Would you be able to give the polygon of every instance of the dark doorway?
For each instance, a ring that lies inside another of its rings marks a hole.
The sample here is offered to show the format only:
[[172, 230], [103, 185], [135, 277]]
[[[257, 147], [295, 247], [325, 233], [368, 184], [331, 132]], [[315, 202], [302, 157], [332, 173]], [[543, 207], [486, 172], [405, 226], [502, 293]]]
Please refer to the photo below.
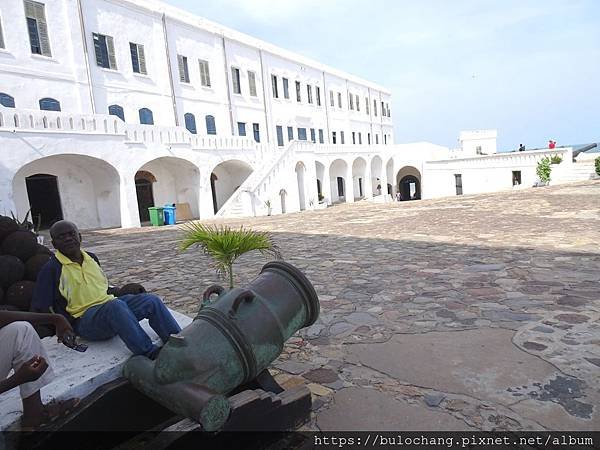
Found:
[[211, 187], [212, 198], [214, 214], [217, 214], [218, 210], [217, 200], [216, 195], [215, 181], [219, 179], [218, 178], [214, 173], [211, 173], [210, 181]]
[[417, 200], [421, 198], [420, 182], [418, 178], [409, 174], [401, 179], [398, 187], [401, 194], [401, 201], [413, 200]]
[[317, 184], [317, 192], [319, 197], [323, 195], [322, 193], [322, 189], [321, 182], [319, 179], [316, 180]]
[[517, 185], [521, 185], [522, 181], [521, 180], [521, 171], [512, 171], [512, 182], [513, 186]]
[[139, 213], [140, 222], [147, 222], [150, 220], [148, 208], [155, 206], [153, 194], [153, 184], [157, 179], [149, 172], [143, 171], [139, 171], [135, 177], [136, 191]]
[[359, 197], [363, 198], [363, 191], [362, 182], [362, 178], [358, 178], [359, 192]]
[[337, 177], [338, 196], [340, 197], [344, 197], [344, 179], [341, 177]]
[[455, 179], [456, 195], [461, 195], [463, 194], [462, 179], [462, 175], [460, 174], [455, 174]]
[[57, 177], [49, 174], [36, 174], [26, 178], [26, 186], [31, 212], [32, 221], [36, 227], [39, 223], [41, 229], [47, 229], [55, 222], [63, 219], [63, 215], [57, 181]]

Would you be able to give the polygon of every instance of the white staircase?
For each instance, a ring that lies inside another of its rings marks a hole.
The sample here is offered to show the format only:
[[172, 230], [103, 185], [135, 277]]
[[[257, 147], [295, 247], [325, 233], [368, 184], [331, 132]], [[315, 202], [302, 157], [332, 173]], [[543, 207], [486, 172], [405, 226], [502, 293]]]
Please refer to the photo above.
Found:
[[281, 185], [280, 172], [290, 170], [293, 175], [293, 163], [297, 142], [291, 142], [289, 146], [282, 151], [273, 151], [273, 157], [266, 161], [261, 167], [256, 170], [246, 179], [217, 212], [216, 217], [244, 217], [262, 215], [267, 215], [267, 208], [264, 202], [278, 195]]

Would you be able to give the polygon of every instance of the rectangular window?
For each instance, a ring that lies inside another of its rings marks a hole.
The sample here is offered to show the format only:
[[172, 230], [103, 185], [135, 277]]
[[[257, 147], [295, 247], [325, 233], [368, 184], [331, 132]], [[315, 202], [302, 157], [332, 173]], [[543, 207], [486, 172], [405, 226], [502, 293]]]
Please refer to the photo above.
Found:
[[375, 140], [377, 142], [375, 142], [377, 146], [379, 143], [379, 135], [377, 134], [375, 134]]
[[302, 140], [306, 142], [307, 138], [306, 128], [298, 128], [298, 140]]
[[238, 68], [232, 67], [231, 68], [233, 90], [234, 94], [241, 94], [240, 74], [240, 70]]
[[358, 141], [359, 145], [362, 145], [362, 134], [360, 131], [358, 134]]
[[280, 147], [284, 146], [283, 130], [282, 126], [276, 126], [277, 143]]
[[320, 91], [320, 87], [318, 86], [315, 87], [316, 91], [316, 102], [317, 106], [321, 106], [321, 100]]
[[377, 114], [377, 102], [374, 98], [373, 103], [373, 107], [374, 115], [376, 118]]
[[356, 100], [356, 110], [359, 111], [360, 111], [360, 108], [359, 97], [357, 94], [355, 98]]
[[334, 97], [334, 92], [332, 91], [330, 91], [330, 103], [331, 107], [334, 107], [335, 106]]
[[354, 105], [353, 98], [354, 98], [353, 94], [349, 93], [348, 97], [349, 99], [349, 108], [350, 110], [354, 110]]
[[209, 68], [209, 62], [205, 60], [199, 60], [200, 78], [201, 82], [201, 86], [207, 87], [211, 87], [210, 73]]
[[367, 97], [365, 97], [365, 110], [367, 115], [369, 115], [369, 102]]
[[296, 90], [296, 94], [297, 102], [301, 102], [301, 83], [298, 81], [295, 82]]
[[132, 64], [132, 68], [134, 73], [147, 74], [145, 54], [144, 50], [144, 46], [140, 44], [130, 43], [130, 49]]
[[322, 144], [324, 143], [324, 134], [323, 129], [319, 129], [318, 131], [319, 139], [319, 143]]
[[308, 103], [311, 104], [313, 103], [312, 92], [312, 86], [307, 84], [307, 95]]
[[355, 146], [356, 142], [356, 133], [354, 132], [352, 132], [352, 142]]
[[386, 116], [385, 105], [383, 101], [381, 103], [381, 112], [382, 116]]
[[391, 113], [389, 107], [389, 103], [386, 103], [386, 107], [387, 115], [388, 118], [391, 118]]
[[190, 83], [189, 73], [188, 66], [188, 61], [186, 56], [181, 55], [177, 55], [179, 74], [179, 78], [180, 82], [185, 83]]
[[293, 127], [288, 126], [287, 129], [288, 137], [288, 141], [292, 141], [294, 139], [293, 128]]
[[3, 36], [2, 27], [2, 22], [0, 17], [0, 48], [5, 48], [4, 40]]
[[344, 131], [340, 131], [340, 144], [343, 145], [345, 144], [345, 138]]
[[279, 98], [277, 76], [273, 75], [271, 75], [272, 87], [273, 98]]
[[312, 128], [310, 130], [311, 141], [314, 143], [316, 143], [316, 135], [315, 130], [316, 129]]
[[367, 141], [368, 145], [371, 145], [371, 135], [369, 132], [367, 135], [368, 140], [367, 138]]
[[385, 134], [383, 135], [384, 141], [384, 145], [387, 145], [387, 134]]
[[113, 37], [95, 33], [93, 33], [93, 39], [97, 66], [109, 69], [116, 70], [117, 68]]
[[336, 136], [336, 132], [334, 132], [336, 131], [332, 132], [332, 143], [335, 144], [337, 143]]
[[256, 97], [257, 95], [256, 82], [256, 76], [255, 72], [251, 71], [247, 71], [248, 75], [249, 89], [250, 96]]
[[462, 179], [462, 174], [455, 174], [455, 181], [456, 195], [461, 195], [463, 194]]
[[284, 99], [288, 99], [290, 98], [289, 93], [289, 82], [287, 78], [282, 78], [283, 86]]
[[257, 123], [253, 123], [253, 131], [254, 139], [256, 142], [260, 142], [260, 135], [259, 124]]
[[238, 135], [241, 136], [246, 136], [246, 123], [240, 122], [237, 123], [238, 127]]
[[30, 42], [30, 46], [32, 54], [37, 54], [49, 57], [52, 57], [51, 52], [47, 24], [45, 14], [45, 7], [43, 3], [41, 3], [29, 0], [25, 0], [24, 3], [26, 20]]
[[342, 95], [339, 91], [338, 93], [338, 106], [341, 110], [342, 106]]

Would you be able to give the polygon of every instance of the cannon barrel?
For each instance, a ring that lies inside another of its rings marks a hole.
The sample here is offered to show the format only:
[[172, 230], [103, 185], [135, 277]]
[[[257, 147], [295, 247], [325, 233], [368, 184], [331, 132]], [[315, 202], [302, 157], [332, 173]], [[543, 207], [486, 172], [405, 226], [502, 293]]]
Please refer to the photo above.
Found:
[[[203, 303], [193, 322], [178, 334], [170, 337], [154, 362], [143, 356], [132, 357], [124, 366], [124, 374], [136, 388], [176, 413], [197, 420], [207, 432], [217, 430], [227, 421], [229, 404], [224, 396], [238, 387], [251, 381], [281, 354], [285, 342], [297, 331], [314, 323], [319, 315], [319, 301], [313, 286], [300, 270], [282, 261], [271, 261], [263, 267], [259, 276], [243, 289], [238, 288], [227, 291], [217, 286], [211, 286], [205, 294]], [[218, 293], [217, 299], [209, 303], [208, 297]]]

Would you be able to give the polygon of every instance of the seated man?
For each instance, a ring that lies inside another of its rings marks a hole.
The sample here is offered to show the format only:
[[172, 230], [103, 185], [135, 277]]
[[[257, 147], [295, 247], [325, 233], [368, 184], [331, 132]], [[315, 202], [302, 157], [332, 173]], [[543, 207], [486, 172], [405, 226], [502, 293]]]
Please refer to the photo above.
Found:
[[[55, 326], [59, 341], [74, 335], [71, 326], [63, 316], [56, 314], [40, 314], [24, 312], [0, 311], [0, 394], [19, 386], [23, 405], [23, 416], [21, 422], [21, 428], [38, 428], [48, 424], [60, 417], [67, 415], [78, 403], [79, 399], [72, 399], [60, 402], [54, 402], [44, 405], [41, 400], [40, 389], [51, 381], [53, 377], [53, 372], [49, 364], [47, 355], [39, 337], [32, 325], [46, 324]], [[14, 374], [7, 378], [11, 369], [15, 370]]]
[[117, 298], [108, 292], [108, 281], [95, 255], [81, 250], [81, 235], [76, 225], [64, 220], [56, 223], [51, 227], [50, 232], [53, 246], [57, 250], [55, 254], [39, 273], [32, 301], [32, 309], [39, 311], [46, 311], [53, 307], [53, 312], [59, 312], [69, 319], [76, 333], [87, 340], [104, 340], [118, 335], [134, 355], [144, 355], [153, 359], [159, 350], [139, 324], [140, 319], [148, 318], [150, 326], [165, 343], [171, 334], [177, 334], [181, 329], [159, 297], [152, 294], [123, 295]]

